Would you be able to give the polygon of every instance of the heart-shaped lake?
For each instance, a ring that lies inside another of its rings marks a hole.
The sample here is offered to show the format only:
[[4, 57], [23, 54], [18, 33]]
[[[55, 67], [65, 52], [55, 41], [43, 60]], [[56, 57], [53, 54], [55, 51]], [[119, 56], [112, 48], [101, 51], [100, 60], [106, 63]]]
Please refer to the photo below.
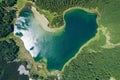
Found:
[[[64, 29], [63, 27], [61, 31], [52, 32], [46, 31], [48, 30], [43, 29], [44, 25], [39, 25], [42, 24], [48, 24], [44, 22], [43, 15], [37, 17], [42, 20], [40, 21], [38, 20], [34, 17], [31, 9], [26, 9], [22, 11], [18, 18], [14, 28], [14, 33], [21, 38], [24, 43], [26, 49], [29, 51], [36, 61], [46, 61], [47, 65], [47, 67], [49, 70], [58, 69], [56, 70], [61, 70], [64, 64], [71, 58], [75, 55], [82, 45], [83, 45], [93, 37], [94, 37], [97, 31], [97, 27], [96, 19], [97, 15], [92, 13], [89, 13], [83, 10], [79, 9], [73, 9], [66, 12], [64, 16], [65, 24], [66, 22]], [[42, 21], [43, 19], [43, 23]]]

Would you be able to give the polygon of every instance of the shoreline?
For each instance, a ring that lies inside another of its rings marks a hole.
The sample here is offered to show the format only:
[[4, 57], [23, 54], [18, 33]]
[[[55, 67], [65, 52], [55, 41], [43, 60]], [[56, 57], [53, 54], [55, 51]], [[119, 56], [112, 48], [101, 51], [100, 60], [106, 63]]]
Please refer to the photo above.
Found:
[[63, 15], [68, 11], [74, 9], [80, 9], [86, 11], [90, 13], [93, 13], [97, 15], [96, 22], [98, 26], [97, 31], [94, 37], [92, 38], [80, 47], [78, 51], [76, 52], [75, 56], [74, 56], [65, 63], [61, 71], [62, 72], [64, 72], [65, 67], [69, 65], [72, 60], [76, 59], [76, 58], [80, 53], [83, 48], [89, 45], [92, 41], [97, 40], [97, 39], [99, 35], [100, 29], [99, 30], [100, 26], [99, 21], [100, 20], [100, 16], [101, 16], [98, 10], [98, 8], [90, 10], [90, 9], [79, 7], [73, 7], [71, 8], [70, 8], [64, 11]]
[[[96, 22], [98, 25], [97, 32], [93, 38], [92, 38], [84, 44], [82, 44], [84, 45], [80, 47], [82, 48], [79, 48], [78, 52], [74, 55], [76, 56], [74, 56], [66, 62], [61, 70], [52, 70], [49, 72], [55, 72], [57, 71], [60, 72], [58, 71], [63, 72], [65, 67], [65, 66], [69, 65], [69, 63], [79, 55], [81, 51], [84, 47], [89, 45], [89, 43], [90, 43], [95, 40], [96, 40], [96, 37], [99, 32], [99, 26], [100, 26], [98, 22], [98, 21], [100, 18], [100, 14], [97, 7], [94, 9], [89, 9], [81, 7], [74, 7], [66, 9], [63, 13], [63, 15], [64, 25], [58, 28], [51, 28], [47, 25], [49, 25], [49, 21], [47, 19], [44, 14], [42, 14], [38, 11], [37, 10], [35, 6], [33, 5], [32, 4], [31, 9], [35, 17], [35, 19], [39, 21], [41, 23], [39, 23], [44, 30], [50, 32], [54, 33], [57, 32], [57, 33], [64, 30], [65, 26], [66, 22], [65, 24], [64, 16], [66, 13], [67, 12], [71, 10], [78, 9], [84, 10], [85, 11], [89, 13], [92, 13], [97, 15]], [[42, 18], [42, 19], [39, 19], [41, 16]], [[44, 18], [44, 20], [42, 20], [43, 18]], [[42, 26], [41, 24], [42, 22]]]
[[99, 29], [98, 27], [97, 32], [93, 38], [92, 38], [84, 44], [83, 43], [83, 47], [82, 45], [76, 53], [75, 56], [74, 56], [65, 63], [61, 71], [62, 72], [64, 72], [65, 67], [69, 65], [72, 60], [76, 59], [76, 56], [77, 58], [83, 48], [89, 45], [92, 41], [97, 40], [97, 36], [99, 36]]
[[[64, 16], [68, 11], [76, 9], [80, 9], [90, 13], [95, 14], [98, 16], [100, 16], [100, 14], [97, 9], [98, 8], [94, 9], [90, 9], [92, 10], [86, 8], [78, 7], [73, 7], [68, 9], [63, 12], [63, 18], [64, 22], [63, 26], [61, 26], [58, 28], [51, 28], [49, 24], [50, 24], [50, 23], [47, 18], [46, 18], [44, 14], [42, 14], [38, 11], [37, 11], [36, 7], [32, 6], [31, 5], [31, 9], [33, 13], [36, 20], [39, 21], [39, 25], [41, 25], [41, 26], [44, 30], [49, 32], [53, 32], [53, 33], [55, 32], [59, 33], [57, 32], [63, 31], [66, 26], [65, 27], [66, 23], [64, 17]], [[40, 19], [41, 18], [43, 19]]]
[[[96, 22], [98, 26], [97, 31], [97, 32], [94, 37], [89, 40], [89, 41], [84, 44], [82, 44], [84, 45], [80, 47], [78, 51], [75, 55], [76, 56], [74, 56], [66, 62], [61, 70], [54, 70], [54, 69], [49, 72], [56, 72], [56, 71], [60, 72], [58, 71], [63, 72], [65, 67], [65, 66], [69, 65], [70, 62], [78, 56], [83, 48], [89, 45], [92, 41], [96, 40], [97, 36], [99, 32], [99, 26], [100, 28], [99, 22], [100, 16], [101, 16], [98, 10], [98, 8], [93, 9], [89, 9], [80, 7], [73, 7], [71, 8], [70, 8], [64, 11], [63, 14], [64, 25], [58, 28], [51, 28], [48, 26], [41, 26], [45, 31], [52, 32], [57, 32], [63, 30], [64, 30], [65, 26], [66, 22], [65, 24], [64, 16], [66, 13], [67, 12], [71, 10], [78, 9], [84, 10], [85, 11], [89, 13], [96, 14], [97, 15]], [[37, 17], [38, 20], [38, 17], [36, 16], [41, 16], [41, 15], [45, 17], [44, 18], [48, 19], [43, 15], [45, 14], [39, 14], [41, 13], [37, 11], [35, 7], [32, 7], [32, 10], [35, 16], [36, 17]], [[47, 24], [49, 24], [49, 22], [47, 19]]]
[[31, 9], [33, 13], [36, 20], [37, 21], [39, 21], [39, 23], [38, 23], [40, 26], [41, 27], [46, 31], [51, 32], [57, 32], [57, 33], [63, 30], [64, 30], [65, 25], [62, 26], [58, 28], [50, 28], [49, 26], [49, 22], [45, 16], [43, 15], [45, 14], [40, 14], [36, 9], [36, 8], [32, 6]]

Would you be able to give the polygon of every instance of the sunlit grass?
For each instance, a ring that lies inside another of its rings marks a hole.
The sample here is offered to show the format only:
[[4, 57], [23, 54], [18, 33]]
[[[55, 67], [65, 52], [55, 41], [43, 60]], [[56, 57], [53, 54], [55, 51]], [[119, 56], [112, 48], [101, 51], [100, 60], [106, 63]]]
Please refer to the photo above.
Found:
[[18, 12], [24, 7], [27, 2], [27, 0], [18, 0], [17, 3], [17, 5], [16, 5], [18, 9]]

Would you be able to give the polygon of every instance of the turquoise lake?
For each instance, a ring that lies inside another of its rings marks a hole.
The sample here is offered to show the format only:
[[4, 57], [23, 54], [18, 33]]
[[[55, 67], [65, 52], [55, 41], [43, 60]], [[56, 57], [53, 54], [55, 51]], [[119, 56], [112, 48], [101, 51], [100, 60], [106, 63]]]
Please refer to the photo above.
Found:
[[42, 61], [46, 62], [48, 70], [61, 70], [66, 62], [76, 54], [79, 50], [81, 46], [82, 46], [88, 41], [92, 38], [94, 37], [97, 32], [98, 25], [97, 25], [96, 21], [97, 15], [92, 13], [89, 13], [83, 10], [79, 9], [74, 9], [66, 12], [64, 16], [64, 19], [66, 23], [64, 30], [60, 31], [62, 32], [54, 33], [45, 31], [42, 27], [37, 24], [38, 22], [34, 20], [34, 18], [33, 14], [30, 9], [24, 9], [19, 16], [17, 21], [15, 25], [15, 29], [14, 33], [18, 36], [23, 40], [24, 44], [28, 51], [34, 55], [35, 54], [38, 56], [34, 57], [35, 61], [39, 61], [42, 62]]

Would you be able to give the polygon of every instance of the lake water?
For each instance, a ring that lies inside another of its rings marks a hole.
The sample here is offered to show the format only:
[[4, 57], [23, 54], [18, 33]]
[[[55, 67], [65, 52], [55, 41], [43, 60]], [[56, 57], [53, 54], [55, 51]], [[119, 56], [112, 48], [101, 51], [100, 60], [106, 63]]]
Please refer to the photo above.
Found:
[[65, 63], [76, 54], [82, 45], [83, 45], [93, 37], [94, 37], [97, 31], [97, 26], [98, 28], [96, 21], [97, 15], [95, 14], [89, 13], [84, 11], [80, 9], [74, 9], [69, 11], [65, 13], [64, 17], [66, 24], [64, 29], [60, 32], [58, 32], [54, 33], [45, 31], [39, 24], [38, 26], [39, 21], [38, 23], [34, 18], [33, 14], [30, 9], [26, 9], [22, 11], [18, 18], [14, 28], [14, 33], [21, 38], [24, 43], [26, 49], [31, 53], [32, 57], [34, 57], [35, 61], [46, 62], [48, 70], [61, 70]]

